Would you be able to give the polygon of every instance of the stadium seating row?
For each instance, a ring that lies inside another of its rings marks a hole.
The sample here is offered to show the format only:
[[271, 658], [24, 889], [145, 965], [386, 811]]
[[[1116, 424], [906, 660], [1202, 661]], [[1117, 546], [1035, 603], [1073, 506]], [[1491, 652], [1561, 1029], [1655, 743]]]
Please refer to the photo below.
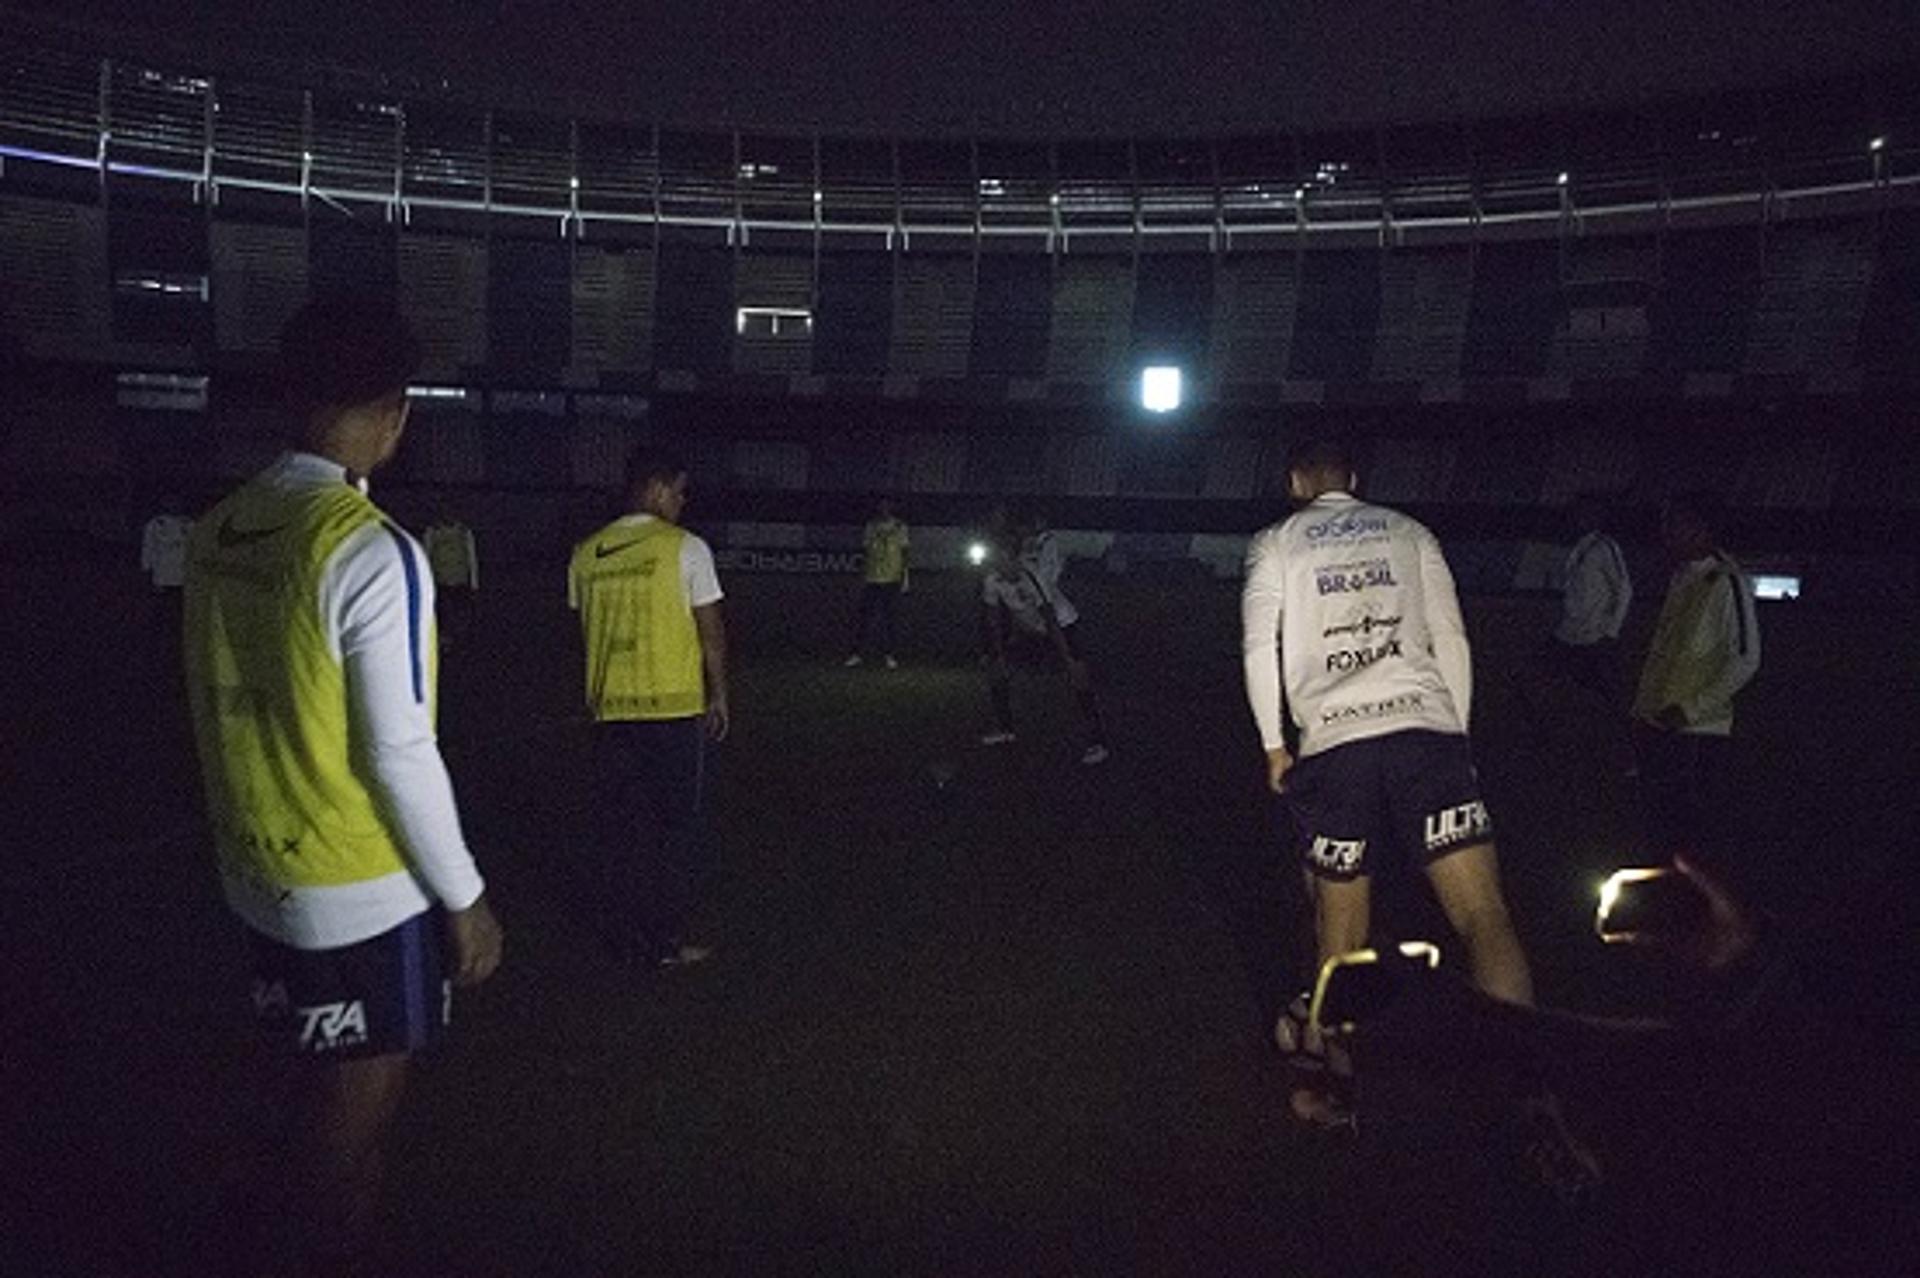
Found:
[[0, 334], [29, 359], [194, 368], [264, 356], [284, 318], [312, 291], [345, 286], [393, 288], [425, 339], [434, 380], [712, 389], [740, 380], [804, 396], [838, 383], [907, 398], [952, 381], [996, 382], [1007, 398], [1122, 396], [1143, 360], [1182, 363], [1203, 395], [1318, 403], [1363, 388], [1376, 397], [1423, 400], [1473, 398], [1465, 386], [1508, 381], [1521, 399], [1569, 399], [1644, 380], [1677, 394], [1725, 394], [1734, 379], [1780, 379], [1789, 389], [1856, 390], [1865, 378], [1910, 376], [1920, 358], [1920, 213], [1635, 236], [1410, 249], [1147, 255], [767, 251], [669, 240], [650, 247], [421, 233], [344, 219], [289, 225], [207, 218], [203, 211], [0, 197]]

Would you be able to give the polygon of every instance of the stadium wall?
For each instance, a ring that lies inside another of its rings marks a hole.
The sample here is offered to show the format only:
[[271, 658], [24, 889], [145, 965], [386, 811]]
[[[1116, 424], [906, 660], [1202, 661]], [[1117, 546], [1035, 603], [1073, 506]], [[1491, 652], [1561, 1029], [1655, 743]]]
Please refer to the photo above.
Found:
[[[600, 513], [636, 438], [670, 440], [693, 459], [703, 515], [737, 545], [841, 552], [874, 493], [900, 493], [921, 524], [964, 529], [996, 501], [1040, 502], [1057, 525], [1085, 530], [1114, 565], [1178, 556], [1227, 563], [1230, 541], [1277, 511], [1281, 458], [1298, 436], [1337, 428], [1366, 438], [1372, 493], [1419, 511], [1500, 580], [1525, 582], [1574, 491], [1614, 493], [1642, 527], [1662, 490], [1711, 487], [1731, 502], [1739, 541], [1758, 555], [1911, 563], [1885, 531], [1919, 492], [1911, 408], [1920, 362], [1920, 129], [1896, 78], [1687, 103], [1622, 118], [1396, 126], [1345, 135], [1083, 143], [781, 137], [514, 116], [369, 83], [316, 85], [200, 75], [22, 43], [9, 45], [0, 90], [0, 342], [8, 541], [46, 545], [76, 533], [118, 541], [165, 497], [201, 501], [272, 453], [279, 427], [263, 379], [279, 324], [313, 292], [390, 288], [427, 341], [415, 430], [386, 488], [400, 503], [465, 507], [507, 555], [541, 556]], [[1151, 358], [1181, 365], [1193, 394], [1181, 412], [1152, 418], [1132, 405], [1138, 367]]]
[[14, 362], [70, 362], [128, 369], [245, 370], [261, 362], [281, 321], [310, 293], [345, 287], [392, 289], [427, 343], [431, 379], [452, 384], [745, 395], [1114, 404], [1128, 401], [1145, 362], [1178, 363], [1198, 403], [1422, 404], [1897, 393], [1913, 385], [1920, 357], [1914, 278], [1920, 257], [1920, 211], [1670, 233], [1658, 239], [1556, 240], [1435, 249], [1305, 248], [1200, 255], [1030, 253], [778, 252], [670, 241], [649, 249], [570, 238], [425, 234], [326, 212], [292, 224], [233, 219], [220, 210], [147, 206], [129, 198], [88, 205], [12, 194], [0, 185], [0, 339]]

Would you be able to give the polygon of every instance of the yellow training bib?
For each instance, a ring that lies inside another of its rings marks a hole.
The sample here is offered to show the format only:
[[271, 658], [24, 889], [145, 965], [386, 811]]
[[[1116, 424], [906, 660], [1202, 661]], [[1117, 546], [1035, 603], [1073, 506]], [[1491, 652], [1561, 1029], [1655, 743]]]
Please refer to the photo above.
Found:
[[[384, 877], [406, 866], [397, 842], [352, 763], [346, 680], [342, 663], [330, 648], [318, 591], [328, 562], [349, 535], [384, 520], [369, 498], [346, 484], [287, 491], [257, 481], [238, 489], [195, 526], [189, 542], [184, 605], [184, 655], [196, 741], [219, 859], [228, 872], [281, 888], [338, 885]], [[418, 612], [421, 591], [414, 590], [412, 624], [425, 650], [419, 661], [420, 694], [431, 698], [434, 675], [432, 619]], [[388, 526], [411, 581], [419, 568], [401, 533]]]
[[576, 547], [570, 568], [574, 599], [579, 611], [586, 651], [586, 698], [596, 720], [663, 720], [698, 716], [706, 711], [701, 645], [681, 567], [680, 553], [688, 533], [671, 523], [652, 519], [615, 522]]

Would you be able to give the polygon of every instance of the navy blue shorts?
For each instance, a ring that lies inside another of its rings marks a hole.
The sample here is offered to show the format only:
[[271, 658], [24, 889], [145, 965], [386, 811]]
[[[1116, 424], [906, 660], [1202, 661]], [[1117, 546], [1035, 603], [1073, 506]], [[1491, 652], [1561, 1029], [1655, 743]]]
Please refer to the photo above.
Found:
[[252, 1004], [258, 1024], [274, 1049], [298, 1058], [326, 1062], [421, 1051], [437, 1041], [450, 1019], [452, 988], [443, 971], [443, 915], [431, 909], [379, 935], [345, 947], [303, 951], [249, 930], [253, 965]]
[[1287, 798], [1302, 836], [1305, 865], [1316, 876], [1341, 882], [1373, 874], [1384, 848], [1393, 847], [1420, 868], [1454, 851], [1493, 840], [1492, 825], [1482, 798], [1466, 737], [1427, 731], [1402, 731], [1346, 743], [1300, 760], [1288, 774]]

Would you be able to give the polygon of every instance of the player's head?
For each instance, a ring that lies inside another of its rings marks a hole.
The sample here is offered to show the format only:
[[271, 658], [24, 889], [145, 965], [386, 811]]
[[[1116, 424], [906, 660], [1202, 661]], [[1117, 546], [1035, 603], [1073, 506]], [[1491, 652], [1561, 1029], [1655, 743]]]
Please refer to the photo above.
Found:
[[1352, 451], [1344, 441], [1332, 436], [1309, 439], [1293, 449], [1288, 458], [1288, 494], [1296, 501], [1310, 501], [1329, 491], [1353, 492], [1358, 481]]
[[1710, 493], [1684, 491], [1666, 496], [1661, 508], [1660, 523], [1662, 542], [1672, 556], [1683, 561], [1705, 557], [1715, 549], [1720, 514], [1718, 502]]
[[337, 293], [312, 298], [287, 321], [279, 337], [279, 371], [281, 386], [300, 429], [304, 445], [364, 475], [390, 459], [397, 448], [408, 416], [407, 384], [419, 369], [423, 351], [419, 340], [389, 295]]
[[665, 450], [649, 447], [638, 451], [630, 460], [628, 470], [628, 502], [630, 509], [651, 514], [668, 522], [677, 522], [682, 514], [688, 495], [688, 473], [686, 465], [678, 456]]
[[875, 512], [877, 517], [884, 520], [894, 519], [896, 512], [896, 504], [893, 497], [886, 495], [881, 495], [875, 503]]

